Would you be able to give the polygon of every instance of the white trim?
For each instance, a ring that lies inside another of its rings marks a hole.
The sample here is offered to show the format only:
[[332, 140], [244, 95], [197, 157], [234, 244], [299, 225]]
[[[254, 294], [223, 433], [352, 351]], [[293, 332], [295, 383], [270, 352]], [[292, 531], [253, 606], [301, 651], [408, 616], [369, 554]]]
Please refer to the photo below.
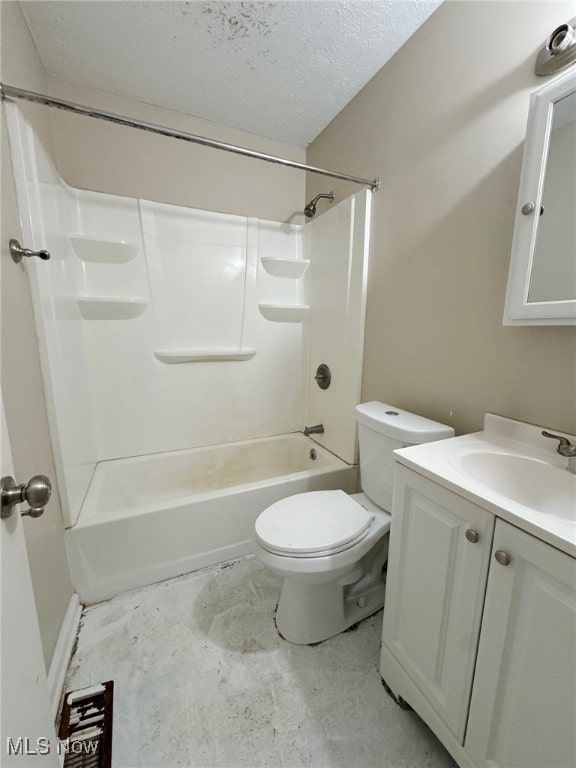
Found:
[[60, 631], [48, 674], [48, 685], [53, 716], [57, 718], [61, 695], [68, 666], [73, 650], [80, 623], [82, 608], [78, 593], [73, 593], [70, 600]]

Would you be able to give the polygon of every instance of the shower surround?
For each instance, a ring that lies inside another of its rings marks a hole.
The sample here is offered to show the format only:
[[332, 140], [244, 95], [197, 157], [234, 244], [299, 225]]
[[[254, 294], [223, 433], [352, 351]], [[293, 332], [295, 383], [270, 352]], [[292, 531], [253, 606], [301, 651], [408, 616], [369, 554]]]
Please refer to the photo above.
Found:
[[[171, 458], [181, 460], [182, 452], [210, 448], [208, 461], [218, 463], [219, 449], [230, 443], [257, 446], [262, 439], [285, 434], [285, 441], [305, 439], [296, 435], [306, 423], [323, 423], [326, 431], [315, 440], [336, 455], [321, 471], [308, 458], [312, 442], [303, 450], [311, 466], [296, 468], [291, 458], [276, 468], [278, 498], [303, 490], [350, 486], [356, 454], [353, 409], [359, 400], [368, 248], [370, 192], [364, 191], [338, 204], [306, 226], [268, 221], [74, 189], [62, 182], [29, 124], [14, 104], [6, 104], [24, 246], [48, 249], [51, 261], [26, 263], [31, 288], [55, 458], [73, 580], [82, 600], [92, 602], [133, 587], [179, 574], [249, 550], [253, 522], [263, 507], [255, 498], [246, 500], [245, 486], [269, 485], [270, 477], [237, 479], [238, 503], [228, 501], [220, 517], [218, 541], [210, 539], [205, 526], [220, 504], [194, 508], [194, 513], [161, 514], [173, 506]], [[166, 498], [119, 503], [114, 512], [116, 523], [123, 517], [130, 523], [110, 528], [110, 514], [95, 505], [97, 480], [113, 465], [107, 498], [129, 490], [118, 478], [133, 456], [158, 477]], [[160, 539], [168, 530], [175, 547], [156, 553], [143, 546], [140, 560], [129, 557], [139, 539]], [[330, 365], [333, 383], [327, 391], [319, 390], [312, 376], [320, 362]], [[196, 491], [188, 483], [184, 497], [207, 497], [200, 478]], [[264, 463], [257, 447], [245, 467]], [[182, 541], [190, 541], [190, 557], [182, 555]], [[107, 583], [105, 572], [119, 574], [114, 584]], [[265, 505], [277, 499], [269, 493], [260, 495]], [[149, 528], [153, 510], [159, 529]], [[300, 477], [303, 484], [293, 486], [287, 479]], [[232, 494], [223, 478], [226, 498]], [[147, 465], [147, 456], [159, 460]]]

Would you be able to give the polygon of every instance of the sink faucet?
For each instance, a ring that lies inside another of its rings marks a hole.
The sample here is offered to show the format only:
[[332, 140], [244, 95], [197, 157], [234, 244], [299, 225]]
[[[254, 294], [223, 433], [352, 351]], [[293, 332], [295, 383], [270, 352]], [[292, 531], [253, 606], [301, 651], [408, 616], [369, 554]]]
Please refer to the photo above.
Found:
[[312, 434], [323, 434], [324, 432], [324, 426], [321, 424], [313, 426], [304, 428], [304, 436], [308, 436]]
[[558, 440], [559, 444], [556, 450], [561, 455], [568, 458], [568, 465], [567, 470], [576, 475], [576, 445], [571, 444], [567, 438], [544, 431], [542, 431], [542, 435], [548, 438], [552, 438]]

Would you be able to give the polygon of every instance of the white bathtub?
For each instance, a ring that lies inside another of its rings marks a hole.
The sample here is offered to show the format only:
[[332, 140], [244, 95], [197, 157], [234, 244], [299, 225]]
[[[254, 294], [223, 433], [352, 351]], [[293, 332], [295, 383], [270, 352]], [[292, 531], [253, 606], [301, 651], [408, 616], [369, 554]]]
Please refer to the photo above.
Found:
[[[179, 575], [250, 552], [254, 521], [260, 512], [275, 501], [293, 494], [314, 490], [340, 489], [354, 491], [357, 470], [299, 433], [259, 439], [103, 462], [97, 465], [76, 525], [66, 531], [66, 542], [74, 585], [83, 603], [89, 604], [109, 598], [125, 591]], [[310, 455], [312, 448], [317, 456], [313, 460]]]

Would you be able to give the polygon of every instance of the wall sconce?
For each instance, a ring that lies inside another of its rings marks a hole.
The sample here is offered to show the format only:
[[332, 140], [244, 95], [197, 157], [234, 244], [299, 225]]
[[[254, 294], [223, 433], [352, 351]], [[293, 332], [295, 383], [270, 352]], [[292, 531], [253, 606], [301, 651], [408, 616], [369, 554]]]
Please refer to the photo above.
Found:
[[553, 74], [571, 64], [576, 62], [576, 16], [568, 22], [557, 27], [548, 38], [544, 46], [538, 54], [535, 67], [536, 74], [540, 76], [545, 76]]

